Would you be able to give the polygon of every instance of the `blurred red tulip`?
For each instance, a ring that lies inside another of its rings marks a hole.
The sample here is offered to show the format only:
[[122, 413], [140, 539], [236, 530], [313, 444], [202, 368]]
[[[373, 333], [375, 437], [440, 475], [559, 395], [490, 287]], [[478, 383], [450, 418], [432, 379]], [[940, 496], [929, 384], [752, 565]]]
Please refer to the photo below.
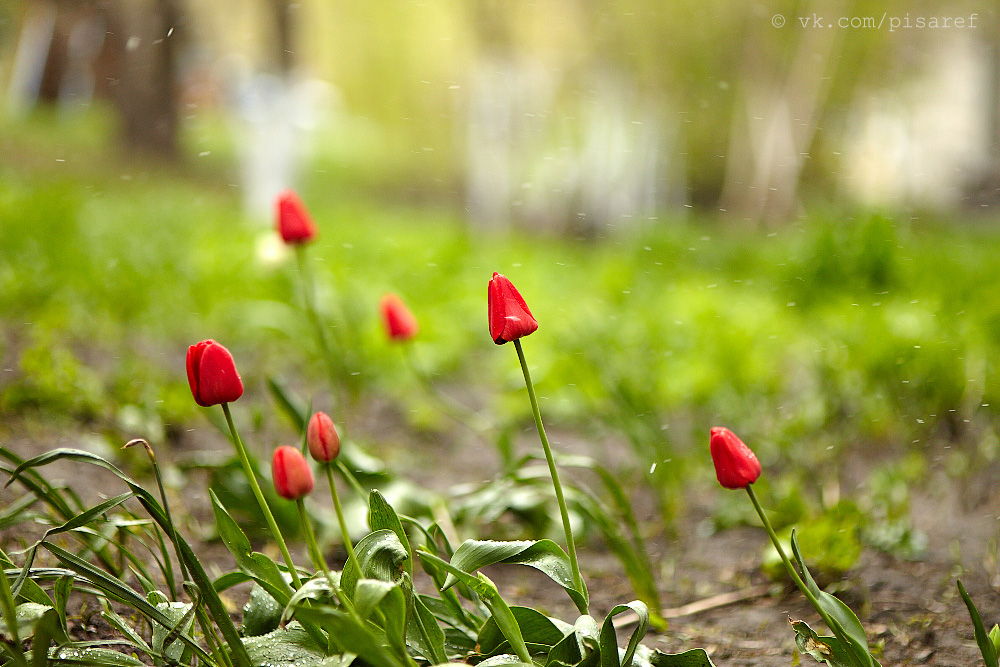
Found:
[[395, 341], [405, 341], [414, 337], [418, 331], [418, 323], [401, 298], [394, 294], [390, 293], [384, 295], [380, 302], [380, 312], [385, 330], [389, 338]]
[[332, 420], [325, 412], [315, 412], [308, 422], [306, 437], [308, 448], [315, 461], [327, 463], [336, 459], [340, 452], [340, 437]]
[[489, 327], [491, 336], [496, 344], [501, 344], [519, 339], [532, 333], [537, 330], [538, 324], [521, 296], [509, 279], [495, 271], [489, 283], [488, 295]]
[[195, 402], [204, 407], [235, 401], [242, 396], [244, 389], [230, 352], [223, 346], [213, 340], [209, 339], [190, 346], [187, 353], [186, 364], [188, 380]]
[[305, 206], [295, 192], [291, 190], [286, 190], [279, 195], [277, 202], [277, 228], [281, 237], [286, 244], [301, 244], [310, 242], [317, 236], [317, 230]]
[[724, 427], [713, 427], [711, 431], [710, 451], [715, 467], [718, 481], [724, 487], [730, 489], [738, 489], [745, 488], [757, 480], [761, 473], [761, 465], [754, 453], [731, 431]]
[[272, 477], [275, 490], [281, 497], [291, 500], [296, 500], [303, 497], [312, 491], [314, 484], [313, 476], [308, 463], [303, 455], [297, 448], [289, 446], [279, 446], [274, 452], [272, 460]]

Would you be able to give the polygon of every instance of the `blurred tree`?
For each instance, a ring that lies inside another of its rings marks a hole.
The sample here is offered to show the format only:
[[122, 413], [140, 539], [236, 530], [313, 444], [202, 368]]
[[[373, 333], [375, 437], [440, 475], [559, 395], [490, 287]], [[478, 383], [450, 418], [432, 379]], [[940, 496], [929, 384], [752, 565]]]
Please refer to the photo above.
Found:
[[11, 98], [21, 108], [31, 108], [40, 104], [67, 106], [88, 104], [94, 95], [108, 97], [121, 118], [124, 144], [127, 148], [172, 158], [177, 156], [178, 113], [177, 58], [183, 15], [180, 0], [27, 0], [22, 7], [21, 30], [11, 83]]
[[168, 158], [178, 157], [178, 80], [177, 69], [179, 45], [183, 30], [183, 11], [179, 0], [117, 0], [101, 3], [108, 19], [108, 40], [113, 68], [117, 75], [110, 83], [108, 90], [122, 121], [123, 136], [126, 147]]

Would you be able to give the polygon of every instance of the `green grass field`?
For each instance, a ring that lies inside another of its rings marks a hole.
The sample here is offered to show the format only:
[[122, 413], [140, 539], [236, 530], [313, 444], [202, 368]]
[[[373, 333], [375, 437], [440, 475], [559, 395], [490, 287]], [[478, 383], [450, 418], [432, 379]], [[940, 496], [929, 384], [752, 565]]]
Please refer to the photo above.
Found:
[[[515, 281], [541, 325], [525, 344], [548, 421], [598, 438], [614, 433], [650, 465], [654, 485], [711, 473], [703, 460], [709, 426], [727, 424], [755, 448], [766, 466], [805, 478], [828, 475], [847, 452], [916, 453], [956, 474], [996, 459], [1000, 340], [997, 232], [983, 223], [820, 208], [777, 231], [749, 230], [729, 222], [664, 216], [643, 232], [586, 242], [519, 234], [488, 238], [470, 231], [455, 211], [387, 203], [348, 183], [330, 183], [314, 172], [301, 192], [322, 232], [309, 252], [319, 280], [320, 309], [336, 326], [360, 404], [377, 395], [411, 408], [422, 401], [396, 350], [386, 343], [377, 318], [377, 300], [387, 290], [401, 294], [421, 322], [415, 355], [440, 382], [466, 387], [511, 420], [528, 417], [515, 358], [491, 344], [486, 327], [486, 284], [495, 269]], [[58, 124], [51, 118], [18, 125], [5, 120], [4, 130], [12, 139], [0, 165], [0, 304], [4, 371], [0, 384], [0, 414], [8, 421], [31, 413], [113, 423], [124, 409], [160, 424], [182, 422], [194, 415], [182, 364], [187, 345], [211, 336], [233, 349], [250, 391], [263, 395], [267, 376], [291, 378], [306, 391], [319, 390], [325, 378], [300, 305], [294, 257], [280, 255], [269, 221], [248, 221], [240, 212], [238, 193], [227, 184], [225, 161], [182, 172], [122, 159], [106, 146], [107, 127], [97, 118]]]

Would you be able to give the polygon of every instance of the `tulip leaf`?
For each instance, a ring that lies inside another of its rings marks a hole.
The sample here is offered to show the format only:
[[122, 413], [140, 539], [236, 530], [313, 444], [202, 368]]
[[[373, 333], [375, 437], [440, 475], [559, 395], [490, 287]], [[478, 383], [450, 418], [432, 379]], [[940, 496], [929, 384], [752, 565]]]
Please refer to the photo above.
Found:
[[[51, 607], [31, 602], [26, 602], [16, 606], [13, 614], [4, 614], [4, 618], [0, 620], [0, 639], [9, 642], [22, 641], [30, 637], [35, 625]], [[16, 628], [8, 625], [9, 615], [16, 619]]]
[[220, 537], [234, 557], [239, 568], [249, 576], [283, 607], [287, 605], [293, 591], [273, 561], [262, 554], [253, 551], [249, 540], [210, 488], [210, 496], [216, 519], [216, 524]]
[[402, 564], [409, 558], [409, 554], [395, 533], [389, 529], [382, 529], [370, 533], [360, 540], [354, 549], [361, 572], [358, 572], [353, 562], [348, 562], [341, 575], [341, 586], [348, 596], [352, 596], [357, 582], [362, 578], [371, 578], [398, 583], [402, 576]]
[[654, 650], [640, 644], [637, 648], [631, 667], [714, 667], [706, 651], [701, 648], [697, 648], [675, 654], [668, 654], [658, 650]]
[[[525, 642], [532, 653], [546, 653], [571, 633], [574, 627], [551, 618], [532, 608], [513, 605], [510, 609], [519, 626]], [[484, 656], [490, 656], [508, 652], [512, 649], [492, 616], [483, 625], [479, 633], [477, 641], [480, 653]]]
[[432, 665], [440, 664], [448, 661], [447, 653], [445, 647], [445, 634], [439, 625], [435, 616], [426, 605], [422, 596], [411, 593], [408, 597], [407, 621], [408, 625], [408, 635], [426, 660]]
[[987, 633], [976, 606], [964, 587], [961, 581], [957, 580], [957, 587], [968, 609], [974, 628], [976, 640], [985, 663], [986, 667], [999, 667], [998, 660], [997, 650], [991, 636], [992, 633]]
[[404, 564], [408, 575], [412, 578], [412, 561], [409, 557], [411, 550], [410, 544], [399, 517], [395, 511], [382, 494], [376, 489], [369, 494], [369, 511], [368, 522], [372, 531], [387, 529], [394, 533], [408, 556]]
[[811, 656], [818, 662], [829, 664], [833, 667], [853, 667], [856, 663], [842, 641], [836, 637], [826, 636], [820, 636], [801, 620], [789, 620], [795, 633], [795, 643], [800, 652]]
[[194, 607], [191, 603], [173, 602], [161, 602], [156, 604], [157, 608], [173, 622], [169, 626], [158, 622], [152, 622], [151, 648], [156, 652], [166, 657], [171, 664], [179, 662], [185, 647], [182, 643], [175, 642], [179, 632], [189, 632], [193, 626], [194, 616]]
[[302, 627], [291, 623], [286, 629], [276, 630], [260, 636], [244, 638], [243, 643], [254, 665], [268, 665], [272, 667], [308, 667], [319, 664], [327, 658], [324, 651]]
[[[583, 591], [575, 590], [569, 559], [565, 552], [552, 540], [545, 539], [534, 541], [490, 541], [468, 540], [458, 547], [451, 560], [452, 565], [463, 572], [471, 573], [485, 566], [495, 564], [518, 564], [530, 566], [542, 572], [564, 588], [581, 612], [585, 612], [588, 602], [588, 595], [585, 583]], [[447, 588], [458, 582], [454, 576], [448, 576], [443, 587]]]
[[[640, 641], [645, 634], [649, 627], [649, 614], [647, 606], [642, 602], [637, 600], [629, 603], [615, 606], [608, 615], [605, 620], [600, 633], [600, 643], [601, 667], [629, 667], [632, 662], [632, 658]], [[619, 656], [616, 631], [613, 624], [613, 617], [625, 611], [633, 611], [638, 617], [638, 623], [633, 631], [623, 656]]]
[[50, 665], [77, 665], [89, 667], [96, 665], [103, 667], [146, 667], [142, 661], [131, 655], [116, 650], [97, 647], [88, 647], [78, 648], [71, 645], [56, 648], [48, 657]]
[[401, 659], [388, 650], [384, 638], [379, 635], [371, 625], [361, 622], [345, 611], [328, 605], [317, 605], [308, 607], [297, 607], [296, 615], [328, 630], [339, 643], [350, 648], [353, 653], [371, 667], [407, 667], [407, 661]]
[[272, 396], [277, 403], [280, 411], [286, 415], [293, 424], [297, 431], [301, 432], [305, 430], [307, 424], [308, 414], [307, 410], [303, 408], [300, 401], [295, 397], [287, 387], [274, 377], [268, 377], [266, 381], [267, 387]]
[[804, 582], [809, 590], [815, 597], [825, 613], [836, 627], [830, 628], [843, 644], [843, 648], [851, 658], [850, 664], [873, 667], [879, 664], [870, 654], [865, 631], [858, 618], [848, 606], [836, 597], [820, 589], [809, 572], [799, 549], [794, 529], [791, 534], [791, 547]]

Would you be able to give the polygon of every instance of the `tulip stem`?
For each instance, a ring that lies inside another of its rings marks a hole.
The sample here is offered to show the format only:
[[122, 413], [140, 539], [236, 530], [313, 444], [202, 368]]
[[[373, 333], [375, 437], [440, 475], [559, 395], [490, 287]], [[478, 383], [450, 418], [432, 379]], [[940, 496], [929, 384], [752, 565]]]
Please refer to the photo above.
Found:
[[279, 528], [269, 507], [266, 502], [256, 477], [256, 473], [251, 464], [246, 450], [237, 432], [228, 403], [222, 403], [222, 408], [232, 436], [234, 444], [242, 464], [249, 483], [267, 523], [271, 533], [278, 545], [292, 580], [295, 589], [299, 589], [302, 585], [295, 566]]
[[327, 475], [329, 487], [342, 535], [343, 542], [348, 555], [348, 563], [352, 563], [360, 575], [361, 571], [346, 524], [343, 513], [333, 474], [333, 466], [328, 462], [324, 467]]
[[790, 561], [781, 545], [780, 541], [770, 523], [752, 488], [752, 484], [747, 484], [746, 490], [757, 513], [760, 518], [767, 533], [778, 553], [786, 570], [796, 585], [807, 598], [820, 615], [823, 621], [835, 635], [840, 636], [839, 625], [835, 625], [818, 600], [802, 579]]
[[467, 418], [463, 413], [468, 413], [474, 418], [479, 416], [475, 411], [460, 403], [445, 393], [433, 383], [427, 373], [422, 370], [415, 361], [411, 345], [407, 340], [401, 344], [404, 358], [414, 375], [428, 394], [436, 401], [440, 410], [446, 415], [473, 432], [483, 440], [487, 440], [487, 429]]
[[524, 378], [537, 430], [548, 465], [564, 529], [567, 547], [575, 589], [583, 595], [585, 590], [578, 563], [574, 539], [571, 528], [568, 510], [550, 445], [544, 429], [528, 367], [519, 338], [513, 341], [517, 352]]
[[346, 374], [337, 364], [335, 359], [344, 357], [341, 355], [335, 355], [327, 337], [327, 332], [320, 318], [315, 305], [315, 286], [312, 272], [306, 257], [305, 246], [300, 244], [296, 246], [296, 254], [301, 278], [304, 306], [309, 320], [316, 333], [317, 340], [329, 374], [331, 383], [331, 390], [337, 393], [345, 423], [347, 419], [348, 398], [345, 391], [341, 376]]

